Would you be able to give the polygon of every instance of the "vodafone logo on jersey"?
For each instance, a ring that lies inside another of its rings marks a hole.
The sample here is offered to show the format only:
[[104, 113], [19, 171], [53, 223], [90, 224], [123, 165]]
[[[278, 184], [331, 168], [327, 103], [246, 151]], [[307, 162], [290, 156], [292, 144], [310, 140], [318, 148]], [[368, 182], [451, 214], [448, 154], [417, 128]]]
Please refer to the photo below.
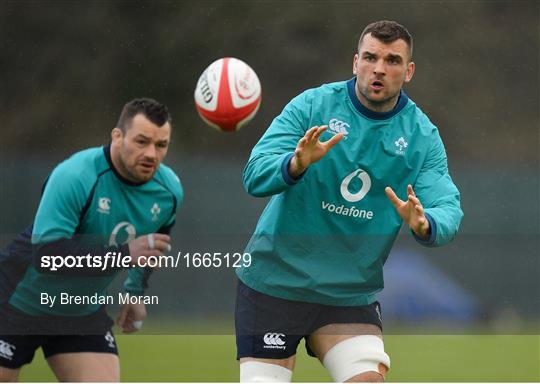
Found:
[[[360, 201], [367, 195], [371, 188], [371, 178], [365, 170], [359, 168], [348, 174], [342, 181], [339, 188], [342, 197], [349, 203], [355, 203]], [[321, 209], [332, 214], [346, 217], [370, 220], [372, 220], [374, 216], [374, 212], [370, 210], [344, 204], [328, 202], [323, 200], [321, 203]]]
[[[357, 202], [363, 199], [369, 191], [371, 187], [371, 179], [368, 173], [361, 169], [357, 169], [345, 177], [342, 182], [340, 187], [340, 191], [344, 199], [350, 202]], [[351, 193], [349, 189], [349, 184], [356, 178], [360, 179], [362, 183], [362, 187], [356, 193]]]
[[122, 221], [115, 226], [109, 238], [109, 246], [118, 246], [122, 244], [128, 243], [136, 238], [136, 230], [133, 224], [126, 221]]

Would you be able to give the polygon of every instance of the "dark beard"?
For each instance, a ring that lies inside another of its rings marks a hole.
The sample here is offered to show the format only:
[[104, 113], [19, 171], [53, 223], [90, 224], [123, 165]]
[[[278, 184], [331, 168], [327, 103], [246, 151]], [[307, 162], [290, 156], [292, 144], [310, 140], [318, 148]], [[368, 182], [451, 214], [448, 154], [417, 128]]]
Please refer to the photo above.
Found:
[[359, 90], [357, 85], [356, 89], [369, 104], [365, 107], [375, 112], [386, 112], [390, 111], [394, 108], [397, 103], [399, 96], [399, 91], [398, 93], [380, 101], [374, 101], [367, 97], [366, 94]]

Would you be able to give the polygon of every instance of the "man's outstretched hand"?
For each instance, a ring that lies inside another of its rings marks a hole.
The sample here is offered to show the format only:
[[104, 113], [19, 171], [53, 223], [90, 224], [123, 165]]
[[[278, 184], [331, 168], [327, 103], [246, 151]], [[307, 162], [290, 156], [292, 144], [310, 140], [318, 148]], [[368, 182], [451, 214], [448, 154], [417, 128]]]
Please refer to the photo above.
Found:
[[332, 138], [325, 142], [318, 141], [322, 134], [327, 128], [327, 126], [315, 126], [306, 131], [304, 137], [299, 140], [293, 156], [289, 164], [289, 174], [294, 178], [298, 177], [312, 164], [318, 161], [325, 156], [328, 151], [344, 137], [343, 133], [336, 134]]
[[427, 239], [431, 232], [429, 222], [426, 217], [423, 207], [419, 199], [417, 198], [411, 185], [408, 185], [407, 189], [408, 195], [408, 199], [405, 201], [401, 200], [390, 187], [385, 187], [385, 192], [404, 222], [408, 224], [409, 226], [417, 236], [423, 239]]
[[141, 328], [142, 324], [145, 319], [147, 315], [145, 304], [140, 303], [132, 304], [128, 303], [123, 305], [117, 318], [117, 325], [122, 329], [123, 333], [130, 333], [137, 332]]

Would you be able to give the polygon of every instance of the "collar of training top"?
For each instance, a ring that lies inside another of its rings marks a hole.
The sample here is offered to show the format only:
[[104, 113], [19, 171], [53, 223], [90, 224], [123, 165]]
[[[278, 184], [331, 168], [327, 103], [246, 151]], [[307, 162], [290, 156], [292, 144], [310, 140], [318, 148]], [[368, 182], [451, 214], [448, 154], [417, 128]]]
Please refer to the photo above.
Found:
[[347, 82], [347, 87], [350, 98], [355, 108], [363, 115], [368, 118], [376, 120], [383, 120], [388, 119], [392, 117], [398, 113], [406, 106], [408, 101], [408, 97], [403, 90], [400, 90], [400, 94], [397, 102], [395, 106], [392, 110], [385, 112], [376, 112], [369, 109], [362, 105], [357, 96], [355, 90], [356, 81], [356, 77], [354, 77]]
[[139, 186], [144, 184], [148, 182], [147, 181], [143, 182], [134, 182], [122, 176], [115, 167], [112, 161], [111, 156], [111, 150], [110, 145], [105, 145], [103, 148], [104, 154], [107, 161], [111, 169], [115, 175], [119, 180], [125, 184], [132, 186]]

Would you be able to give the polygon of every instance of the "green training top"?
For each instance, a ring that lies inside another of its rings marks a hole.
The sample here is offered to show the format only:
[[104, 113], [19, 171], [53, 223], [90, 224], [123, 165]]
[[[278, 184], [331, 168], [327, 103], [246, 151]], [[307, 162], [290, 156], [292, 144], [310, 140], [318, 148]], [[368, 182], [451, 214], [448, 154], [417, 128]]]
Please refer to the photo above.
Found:
[[[141, 184], [132, 183], [122, 177], [114, 168], [110, 156], [110, 146], [84, 150], [75, 154], [57, 166], [46, 183], [35, 219], [31, 239], [34, 249], [48, 249], [45, 255], [82, 256], [94, 252], [128, 252], [129, 248], [123, 244], [141, 235], [158, 232], [168, 233], [175, 220], [175, 213], [183, 198], [183, 190], [179, 179], [169, 167], [161, 163], [152, 180]], [[100, 275], [99, 269], [91, 270], [74, 268], [64, 269], [65, 273], [54, 273], [44, 270], [38, 265], [40, 258], [34, 257], [34, 263], [29, 265], [9, 297], [9, 303], [26, 314], [37, 315], [49, 314], [58, 315], [86, 315], [96, 311], [101, 304], [81, 304], [59, 305], [60, 293], [80, 296], [105, 295], [108, 286], [121, 269], [110, 269]], [[144, 268], [130, 268], [124, 287], [127, 292], [137, 295], [143, 294], [145, 272]], [[54, 307], [41, 304], [40, 297], [42, 293], [58, 296]]]
[[[411, 183], [424, 208], [431, 227], [431, 238], [418, 240], [428, 246], [438, 246], [451, 241], [457, 232], [463, 214], [460, 208], [460, 195], [448, 172], [445, 150], [437, 129], [420, 109], [402, 91], [394, 110], [383, 113], [374, 112], [362, 106], [355, 94], [355, 78], [308, 90], [293, 99], [275, 119], [253, 150], [243, 173], [245, 189], [254, 196], [272, 196], [260, 218], [254, 233], [245, 250], [252, 255], [252, 265], [238, 269], [237, 275], [246, 285], [265, 294], [286, 299], [340, 306], [366, 305], [375, 301], [375, 294], [383, 288], [383, 266], [403, 222], [385, 193], [385, 187], [390, 186], [402, 200], [407, 200], [407, 185]], [[312, 165], [297, 181], [288, 174], [288, 165], [298, 142], [310, 127], [328, 125], [320, 140], [325, 141], [339, 132], [346, 136], [318, 162]]]

